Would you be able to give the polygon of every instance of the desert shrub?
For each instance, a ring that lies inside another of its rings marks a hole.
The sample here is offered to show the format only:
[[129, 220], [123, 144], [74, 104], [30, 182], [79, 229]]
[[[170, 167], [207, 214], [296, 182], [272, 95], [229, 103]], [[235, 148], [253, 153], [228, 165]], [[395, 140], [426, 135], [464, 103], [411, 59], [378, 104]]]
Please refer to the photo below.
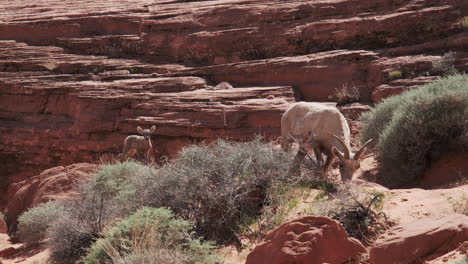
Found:
[[150, 167], [134, 161], [105, 165], [98, 172], [94, 180], [85, 186], [82, 190], [83, 196], [104, 204], [98, 208], [103, 208], [104, 212], [100, 213], [105, 215], [106, 220], [125, 217], [133, 213], [139, 208], [147, 204], [146, 197], [143, 190], [156, 179], [152, 179], [155, 175], [155, 168]]
[[463, 16], [465, 17], [460, 18], [460, 24], [461, 24], [463, 28], [468, 28], [468, 16]]
[[417, 179], [428, 165], [432, 156], [436, 157], [445, 150], [455, 146], [458, 150], [468, 149], [468, 143], [465, 137], [468, 127], [468, 75], [453, 75], [423, 86], [418, 89], [411, 90], [385, 100], [374, 109], [363, 116], [364, 125], [362, 133], [363, 139], [376, 138], [378, 157], [380, 161], [383, 180], [389, 185], [400, 185], [409, 183]]
[[271, 186], [277, 181], [294, 181], [293, 177], [288, 177], [291, 158], [287, 153], [274, 150], [271, 145], [262, 143], [260, 138], [250, 142], [238, 143], [232, 143], [221, 140], [209, 145], [197, 145], [185, 148], [175, 160], [158, 170], [157, 180], [151, 187], [152, 200], [151, 207], [170, 207], [176, 214], [194, 222], [196, 232], [207, 239], [220, 242], [238, 240], [237, 235], [245, 219], [258, 216], [261, 208], [266, 202], [271, 202], [270, 195]]
[[[361, 120], [364, 124], [361, 131], [361, 141], [365, 142], [369, 139], [374, 138], [374, 145], [380, 139], [380, 135], [384, 129], [390, 122], [392, 119], [394, 114], [394, 110], [401, 104], [402, 99], [398, 96], [394, 96], [386, 99], [380, 104], [374, 108], [370, 111], [366, 112], [361, 115]], [[400, 96], [405, 96], [409, 97], [408, 93]]]
[[86, 249], [95, 241], [99, 233], [88, 222], [78, 218], [73, 218], [76, 216], [67, 214], [54, 221], [48, 230], [48, 247], [51, 251], [50, 258], [53, 263], [70, 264], [74, 264], [86, 253]]
[[46, 232], [50, 224], [65, 211], [63, 207], [59, 202], [53, 201], [41, 204], [26, 211], [18, 217], [18, 230], [16, 234], [20, 240], [24, 243], [29, 244], [34, 244], [40, 242], [46, 238]]
[[371, 192], [352, 184], [348, 184], [337, 188], [336, 192], [327, 194], [330, 199], [322, 201], [315, 205], [315, 212], [319, 215], [323, 215], [328, 216], [340, 222], [350, 236], [355, 238], [368, 245], [372, 243], [380, 234], [395, 224], [392, 220], [388, 219], [386, 215], [382, 212], [383, 200], [386, 194], [379, 192]]
[[332, 95], [330, 99], [335, 100], [337, 101], [337, 105], [341, 105], [350, 104], [356, 102], [358, 102], [360, 98], [360, 94], [359, 89], [355, 86], [349, 86], [345, 84], [340, 88], [335, 88], [333, 96]]
[[388, 73], [388, 77], [390, 80], [401, 79], [403, 75], [401, 71], [399, 70], [393, 70]]
[[137, 210], [144, 203], [137, 190], [132, 182], [136, 179], [145, 178], [148, 172], [151, 168], [135, 162], [126, 162], [110, 165], [104, 165], [98, 172], [93, 180], [80, 186], [78, 190], [80, 198], [76, 200], [68, 201], [63, 203], [64, 211], [63, 215], [57, 218], [49, 229], [49, 246], [51, 249], [51, 259], [60, 263], [73, 263], [82, 257], [86, 250], [100, 234], [104, 227], [112, 223], [116, 219], [125, 217]]
[[436, 74], [447, 75], [453, 75], [458, 73], [457, 69], [454, 67], [454, 63], [456, 54], [455, 52], [446, 52], [440, 59], [433, 62], [432, 65], [433, 66], [433, 70]]
[[[103, 166], [94, 179], [79, 188], [80, 199], [64, 203], [65, 212], [51, 227], [49, 232], [52, 260], [59, 260], [65, 256], [65, 260], [72, 262], [80, 258], [88, 246], [96, 240], [105, 228], [114, 224], [115, 219], [124, 219], [145, 205], [156, 208], [165, 207], [170, 209], [178, 216], [194, 223], [194, 230], [201, 238], [223, 242], [239, 241], [237, 234], [245, 228], [245, 218], [259, 217], [261, 207], [267, 203], [271, 206], [275, 206], [275, 200], [270, 193], [271, 187], [279, 182], [297, 182], [301, 177], [288, 177], [291, 158], [290, 154], [275, 150], [270, 144], [263, 143], [259, 138], [250, 142], [234, 143], [221, 140], [207, 145], [196, 145], [185, 148], [176, 159], [159, 168], [154, 168], [134, 162], [126, 162]], [[164, 256], [173, 249], [160, 249], [157, 254]], [[134, 255], [138, 259], [149, 252], [142, 255]], [[131, 254], [124, 256], [130, 258]], [[67, 228], [67, 232], [61, 232]], [[70, 242], [60, 243], [66, 240]]]
[[468, 256], [463, 256], [462, 258], [458, 260], [451, 263], [452, 264], [468, 264]]
[[96, 241], [90, 249], [88, 254], [83, 260], [84, 263], [109, 263], [112, 259], [112, 263], [168, 263], [167, 261], [174, 263], [215, 263], [217, 259], [216, 256], [210, 253], [213, 249], [212, 245], [208, 243], [203, 243], [193, 237], [190, 231], [194, 225], [188, 221], [175, 218], [172, 212], [168, 209], [143, 207], [131, 216], [120, 222], [108, 231], [104, 232], [103, 238]]

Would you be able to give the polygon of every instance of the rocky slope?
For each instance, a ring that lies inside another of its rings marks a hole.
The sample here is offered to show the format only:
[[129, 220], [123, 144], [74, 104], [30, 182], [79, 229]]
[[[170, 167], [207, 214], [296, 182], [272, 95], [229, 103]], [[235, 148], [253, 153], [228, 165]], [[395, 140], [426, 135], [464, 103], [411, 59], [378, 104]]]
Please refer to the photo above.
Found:
[[[3, 192], [10, 183], [20, 181], [53, 166], [96, 160], [102, 155], [119, 153], [124, 137], [135, 132], [136, 125], [157, 125], [154, 156], [173, 155], [185, 144], [222, 137], [245, 139], [259, 133], [272, 138], [279, 135], [279, 119], [287, 104], [295, 100], [327, 101], [337, 88], [347, 87], [358, 90], [362, 102], [377, 102], [385, 97], [430, 81], [444, 69], [433, 69], [432, 62], [439, 60], [448, 50], [457, 52], [444, 61], [467, 70], [468, 32], [461, 19], [468, 13], [468, 3], [463, 0], [415, 0], [411, 1], [393, 0], [363, 1], [352, 0], [298, 1], [265, 0], [259, 1], [237, 0], [190, 1], [160, 0], [103, 1], [69, 0], [54, 1], [38, 0], [28, 1], [13, 0], [0, 3], [0, 93], [0, 171]], [[231, 83], [235, 89], [215, 90], [211, 88], [224, 80]]]
[[[362, 180], [369, 171], [375, 170], [377, 165], [369, 154], [364, 161], [351, 188], [358, 188], [362, 191], [373, 193], [378, 192], [384, 195], [380, 211], [396, 222], [396, 226], [379, 236], [375, 242], [365, 246], [355, 239], [348, 236], [341, 224], [326, 217], [310, 215], [310, 208], [316, 208], [324, 200], [318, 196], [323, 194], [321, 190], [309, 189], [303, 193], [296, 206], [287, 211], [284, 224], [275, 229], [255, 244], [249, 244], [250, 240], [246, 239], [246, 248], [239, 252], [232, 245], [219, 250], [226, 264], [255, 263], [309, 263], [312, 258], [317, 262], [340, 263], [363, 252], [369, 252], [367, 260], [359, 263], [408, 263], [407, 259], [428, 261], [423, 263], [451, 263], [462, 259], [466, 255], [468, 235], [468, 216], [460, 214], [466, 206], [466, 197], [468, 197], [468, 185], [463, 183], [447, 188], [441, 188], [434, 190], [414, 189], [396, 189], [390, 190], [380, 185]], [[51, 168], [29, 179], [14, 185], [11, 189], [10, 200], [6, 217], [10, 230], [14, 229], [18, 215], [36, 204], [50, 200], [70, 199], [75, 193], [72, 188], [78, 184], [92, 178], [98, 166], [94, 164], [81, 163]], [[3, 258], [1, 263], [34, 263], [47, 261], [49, 251], [44, 247], [27, 247], [21, 244], [12, 244], [5, 234], [0, 234], [0, 254]], [[336, 243], [340, 244], [340, 252], [336, 252]], [[333, 174], [338, 177], [338, 170], [334, 169]]]

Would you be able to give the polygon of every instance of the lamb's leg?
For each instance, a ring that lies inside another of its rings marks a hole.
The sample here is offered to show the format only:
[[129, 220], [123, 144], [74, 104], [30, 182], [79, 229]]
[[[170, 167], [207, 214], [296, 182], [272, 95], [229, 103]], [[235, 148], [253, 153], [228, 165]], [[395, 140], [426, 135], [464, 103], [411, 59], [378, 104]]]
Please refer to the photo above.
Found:
[[128, 153], [129, 148], [127, 143], [125, 140], [124, 145], [124, 147], [122, 153], [120, 155], [120, 162], [126, 161], [125, 160], [125, 159]]
[[136, 153], [137, 152], [136, 149], [129, 149], [124, 156], [123, 159], [125, 161], [133, 157]]
[[151, 163], [151, 150], [148, 150], [145, 154], [145, 161], [147, 164]]

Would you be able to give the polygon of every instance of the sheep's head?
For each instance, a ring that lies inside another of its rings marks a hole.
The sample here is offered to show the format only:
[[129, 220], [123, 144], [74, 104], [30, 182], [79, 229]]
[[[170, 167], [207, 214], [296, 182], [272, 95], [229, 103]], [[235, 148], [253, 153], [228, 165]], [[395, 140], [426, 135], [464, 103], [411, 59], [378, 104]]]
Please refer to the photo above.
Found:
[[151, 134], [155, 132], [156, 127], [154, 125], [149, 129], [143, 129], [139, 126], [137, 126], [137, 130], [139, 134], [143, 136], [146, 141], [150, 140]]
[[339, 169], [341, 177], [343, 182], [345, 181], [352, 180], [354, 174], [356, 170], [360, 168], [360, 159], [365, 155], [367, 145], [372, 142], [373, 138], [369, 140], [354, 154], [350, 151], [348, 146], [343, 142], [343, 140], [335, 135], [332, 135], [339, 141], [343, 148], [344, 152], [339, 151], [336, 147], [332, 147], [332, 153], [339, 158]]

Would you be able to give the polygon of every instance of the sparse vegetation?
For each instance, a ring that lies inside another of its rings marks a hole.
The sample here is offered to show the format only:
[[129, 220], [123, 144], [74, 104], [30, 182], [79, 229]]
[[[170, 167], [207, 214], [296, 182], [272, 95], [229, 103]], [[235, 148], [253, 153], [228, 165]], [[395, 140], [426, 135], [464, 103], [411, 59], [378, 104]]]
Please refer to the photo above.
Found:
[[468, 28], [468, 16], [465, 16], [460, 19], [460, 24], [461, 24], [463, 28]]
[[390, 227], [394, 225], [394, 222], [387, 218], [387, 216], [381, 211], [385, 194], [380, 192], [368, 192], [352, 184], [349, 184], [344, 186], [340, 186], [335, 194], [329, 195], [332, 199], [324, 201], [316, 205], [318, 215], [325, 215], [339, 221], [343, 226], [351, 237], [356, 238], [366, 244], [372, 243], [378, 235], [382, 233]]
[[88, 219], [73, 218], [78, 215], [70, 214], [72, 215], [66, 214], [54, 221], [48, 231], [48, 248], [51, 250], [50, 259], [53, 263], [70, 264], [76, 263], [82, 256], [86, 254], [86, 249], [95, 241], [99, 234], [100, 233], [91, 226]]
[[291, 157], [286, 153], [273, 150], [272, 146], [262, 143], [259, 138], [251, 142], [239, 143], [230, 143], [222, 140], [210, 145], [201, 145], [188, 147], [181, 152], [179, 157], [160, 169], [155, 177], [158, 183], [151, 186], [151, 207], [169, 207], [178, 215], [195, 222], [197, 233], [206, 238], [220, 242], [238, 240], [237, 233], [241, 231], [245, 219], [259, 216], [261, 206], [269, 203], [274, 206], [270, 191], [275, 183], [281, 181], [287, 182], [296, 180], [288, 174]]
[[54, 201], [49, 201], [51, 202], [44, 203], [32, 208], [21, 214], [18, 220], [18, 228], [17, 235], [22, 242], [28, 244], [34, 244], [39, 243], [46, 237], [46, 233], [48, 228], [50, 224], [64, 212], [63, 206], [59, 203]]
[[433, 70], [436, 74], [440, 74], [445, 76], [450, 75], [454, 75], [458, 73], [457, 69], [454, 66], [454, 62], [456, 53], [454, 52], [447, 52], [440, 59], [433, 62]]
[[431, 157], [436, 157], [445, 150], [455, 148], [462, 151], [468, 149], [468, 142], [466, 138], [468, 126], [468, 75], [461, 74], [442, 78], [434, 82], [387, 99], [371, 111], [363, 115], [364, 126], [362, 132], [363, 141], [372, 138], [376, 139], [376, 146], [381, 164], [382, 175], [386, 184], [391, 185], [400, 185], [409, 183], [418, 178], [428, 166]]
[[218, 258], [212, 254], [213, 248], [211, 244], [195, 239], [190, 231], [193, 227], [193, 224], [185, 220], [176, 219], [173, 214], [169, 209], [143, 207], [131, 216], [120, 222], [108, 231], [104, 232], [103, 237], [99, 239], [93, 244], [83, 262], [92, 264], [103, 263], [137, 263], [214, 263], [218, 262]]
[[273, 52], [272, 48], [266, 45], [260, 45], [252, 43], [252, 42], [247, 41], [242, 44], [242, 51], [240, 52], [240, 56], [248, 60], [257, 60], [269, 58], [277, 56]]
[[[104, 165], [92, 181], [82, 186], [79, 190], [81, 198], [77, 200], [64, 202], [65, 213], [52, 224], [48, 231], [52, 260], [62, 263], [73, 263], [82, 257], [89, 246], [102, 236], [102, 232], [115, 224], [115, 219], [124, 219], [142, 207], [149, 206], [153, 208], [169, 208], [175, 215], [193, 224], [193, 231], [201, 238], [221, 242], [235, 242], [240, 245], [239, 234], [250, 228], [249, 224], [256, 221], [263, 227], [258, 229], [254, 235], [260, 234], [277, 224], [274, 217], [277, 207], [287, 204], [294, 208], [294, 203], [282, 198], [287, 194], [279, 192], [280, 186], [287, 184], [296, 184], [306, 182], [310, 177], [301, 178], [301, 175], [288, 175], [292, 158], [290, 154], [276, 150], [269, 144], [264, 143], [258, 138], [250, 142], [234, 143], [221, 140], [207, 145], [195, 145], [184, 149], [177, 158], [159, 168], [154, 168], [134, 162], [117, 163], [112, 165]], [[109, 256], [117, 258], [121, 261], [128, 258], [146, 259], [158, 256], [163, 257], [169, 254], [185, 255], [179, 251], [175, 252], [173, 248], [158, 247], [139, 253], [140, 245], [131, 244], [138, 249], [133, 256], [116, 250], [117, 244], [105, 249]], [[199, 240], [199, 246], [205, 245]]]
[[468, 264], [468, 256], [464, 256], [462, 259], [452, 262], [452, 264]]
[[460, 213], [468, 216], [468, 195], [463, 195], [461, 199], [460, 200], [456, 200], [452, 197], [448, 197], [448, 202], [452, 205], [453, 209], [456, 213]]
[[350, 104], [356, 102], [358, 102], [360, 98], [360, 93], [357, 87], [353, 85], [354, 86], [349, 86], [345, 84], [340, 88], [335, 89], [334, 95], [330, 97], [332, 100], [336, 100], [337, 101], [337, 105], [341, 105]]
[[182, 61], [187, 64], [190, 65], [207, 65], [208, 63], [207, 52], [205, 52], [198, 50], [194, 48], [189, 48], [182, 57]]
[[393, 70], [388, 73], [388, 78], [391, 80], [401, 79], [403, 75], [401, 71], [399, 70]]
[[142, 201], [143, 197], [138, 194], [134, 184], [132, 183], [144, 178], [150, 168], [135, 162], [126, 162], [112, 165], [105, 165], [97, 174], [93, 181], [83, 185], [79, 190], [81, 197], [80, 199], [64, 202], [64, 214], [59, 217], [54, 222], [48, 230], [49, 242], [49, 246], [51, 250], [51, 259], [60, 263], [73, 263], [82, 257], [86, 250], [99, 236], [105, 226], [113, 223], [114, 219], [120, 219], [127, 216], [137, 210], [144, 202]]

